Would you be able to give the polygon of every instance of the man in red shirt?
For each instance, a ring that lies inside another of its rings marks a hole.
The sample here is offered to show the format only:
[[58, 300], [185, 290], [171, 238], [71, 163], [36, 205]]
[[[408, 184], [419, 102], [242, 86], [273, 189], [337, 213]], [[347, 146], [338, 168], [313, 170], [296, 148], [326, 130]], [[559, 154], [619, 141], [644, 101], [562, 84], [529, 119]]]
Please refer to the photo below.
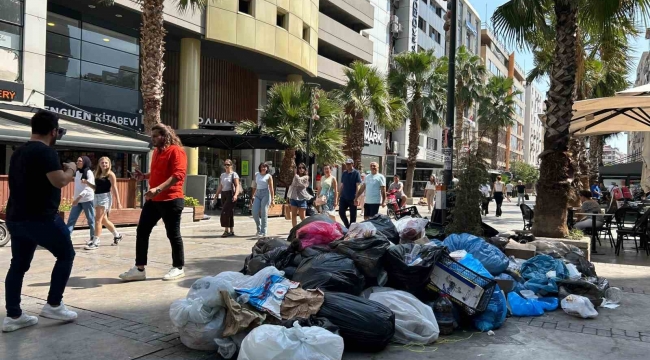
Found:
[[120, 275], [121, 279], [125, 281], [137, 281], [146, 279], [145, 267], [147, 263], [147, 257], [150, 235], [154, 226], [162, 218], [172, 249], [173, 266], [162, 280], [173, 280], [184, 277], [184, 255], [183, 244], [180, 229], [181, 216], [184, 206], [184, 196], [182, 188], [186, 174], [187, 164], [187, 158], [180, 140], [176, 135], [173, 129], [163, 124], [157, 124], [152, 129], [152, 143], [155, 148], [152, 159], [150, 173], [145, 174], [136, 169], [134, 179], [140, 182], [148, 178], [150, 187], [145, 195], [146, 201], [142, 210], [136, 233], [136, 257], [135, 266]]

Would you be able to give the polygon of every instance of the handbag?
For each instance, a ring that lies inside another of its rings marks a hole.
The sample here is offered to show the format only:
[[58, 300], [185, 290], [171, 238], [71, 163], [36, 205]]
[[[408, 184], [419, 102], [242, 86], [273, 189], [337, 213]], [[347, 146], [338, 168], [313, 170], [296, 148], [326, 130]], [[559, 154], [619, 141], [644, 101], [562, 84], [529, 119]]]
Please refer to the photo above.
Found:
[[324, 195], [317, 197], [314, 203], [315, 206], [321, 206], [327, 204], [327, 197]]
[[529, 195], [527, 194], [525, 194], [525, 200], [529, 200]]

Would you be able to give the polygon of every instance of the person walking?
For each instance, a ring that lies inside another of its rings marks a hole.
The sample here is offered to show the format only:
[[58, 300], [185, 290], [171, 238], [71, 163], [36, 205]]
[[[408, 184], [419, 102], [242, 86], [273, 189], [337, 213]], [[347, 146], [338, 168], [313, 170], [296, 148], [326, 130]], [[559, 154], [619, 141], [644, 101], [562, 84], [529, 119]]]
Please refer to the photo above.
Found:
[[306, 191], [309, 186], [309, 177], [307, 173], [306, 166], [304, 163], [299, 163], [297, 167], [296, 173], [289, 188], [288, 195], [290, 203], [292, 218], [292, 227], [297, 226], [297, 217], [299, 216], [301, 220], [304, 220], [307, 208], [307, 201], [313, 197]]
[[365, 192], [364, 219], [366, 220], [378, 214], [380, 206], [385, 208], [386, 204], [386, 180], [384, 176], [378, 173], [378, 163], [372, 162], [370, 165], [371, 174], [367, 175], [364, 182], [358, 190], [355, 199], [357, 202], [361, 194]]
[[75, 253], [72, 243], [70, 232], [58, 213], [61, 199], [61, 189], [74, 180], [77, 167], [73, 162], [64, 164], [62, 171], [59, 157], [53, 146], [65, 133], [65, 129], [59, 127], [58, 118], [55, 114], [45, 110], [41, 110], [31, 118], [31, 136], [29, 141], [15, 150], [10, 158], [10, 169], [8, 177], [9, 198], [7, 203], [6, 222], [12, 240], [11, 249], [12, 258], [5, 281], [6, 316], [3, 321], [2, 332], [9, 332], [37, 324], [38, 317], [29, 315], [23, 312], [20, 307], [22, 286], [25, 273], [29, 270], [37, 246], [43, 247], [57, 258], [52, 272], [49, 292], [40, 316], [57, 320], [74, 321], [78, 314], [67, 309], [62, 300], [64, 291], [72, 270]]
[[490, 187], [489, 183], [480, 186], [480, 190], [483, 196], [482, 202], [482, 206], [481, 207], [483, 215], [488, 215], [489, 213], [489, 204], [491, 200], [490, 193]]
[[425, 189], [425, 196], [427, 201], [427, 205], [429, 213], [433, 212], [432, 211], [432, 208], [435, 208], [434, 202], [437, 182], [435, 175], [431, 174], [429, 180], [426, 184]]
[[321, 213], [329, 212], [333, 212], [338, 205], [338, 191], [337, 182], [335, 178], [331, 173], [331, 169], [329, 165], [325, 165], [323, 168], [323, 175], [317, 189], [320, 198], [325, 197], [325, 203], [321, 204]]
[[180, 140], [171, 127], [160, 123], [153, 126], [151, 134], [152, 143], [155, 148], [152, 159], [150, 173], [144, 173], [136, 169], [134, 175], [136, 181], [149, 180], [149, 189], [145, 194], [146, 201], [142, 209], [136, 232], [136, 253], [135, 266], [118, 276], [125, 281], [141, 281], [146, 279], [146, 268], [148, 257], [149, 238], [154, 227], [161, 218], [165, 226], [166, 234], [170, 242], [172, 253], [172, 267], [162, 279], [166, 281], [173, 280], [184, 277], [184, 249], [180, 229], [181, 217], [184, 206], [183, 184], [186, 176], [187, 166], [187, 157]]
[[[346, 228], [349, 228], [351, 224], [356, 222], [357, 212], [357, 208], [354, 199], [359, 186], [362, 180], [361, 175], [358, 170], [354, 169], [353, 164], [354, 163], [353, 159], [349, 158], [345, 162], [345, 169], [342, 174], [341, 179], [339, 203], [339, 215]], [[349, 221], [346, 213], [349, 209], [350, 217]]]
[[518, 201], [517, 199], [517, 205], [525, 204], [526, 188], [526, 187], [520, 179], [516, 187]]
[[220, 175], [220, 183], [216, 191], [215, 200], [221, 193], [222, 206], [220, 218], [221, 226], [224, 227], [224, 232], [221, 237], [225, 238], [226, 237], [234, 236], [234, 210], [238, 197], [240, 187], [238, 174], [233, 169], [233, 163], [231, 159], [227, 159], [224, 163], [224, 167], [225, 171]]
[[506, 185], [506, 191], [508, 195], [509, 196], [513, 196], [514, 192], [514, 186], [512, 182], [508, 182]]
[[84, 212], [90, 231], [90, 239], [86, 242], [86, 246], [89, 247], [94, 244], [97, 246], [99, 245], [99, 239], [95, 237], [95, 217], [94, 194], [95, 178], [91, 168], [92, 164], [90, 158], [86, 156], [80, 156], [76, 162], [77, 170], [74, 181], [74, 198], [67, 223], [68, 228], [71, 234], [82, 211]]
[[111, 168], [111, 160], [107, 157], [101, 157], [98, 162], [98, 165], [94, 175], [96, 185], [88, 184], [95, 192], [94, 200], [95, 216], [95, 235], [92, 243], [88, 244], [85, 248], [87, 250], [93, 250], [98, 249], [103, 225], [114, 235], [112, 246], [117, 246], [122, 239], [122, 235], [117, 230], [115, 226], [108, 218], [112, 205], [112, 193], [116, 195], [118, 209], [122, 209], [122, 206], [117, 187], [117, 181], [116, 176]]
[[[499, 175], [494, 183], [492, 187], [491, 197], [495, 199], [496, 205], [496, 217], [501, 217], [502, 213], [501, 207], [503, 202], [504, 196], [504, 190], [506, 190], [505, 184], [501, 181], [502, 177]], [[509, 194], [506, 191], [505, 195], [506, 199], [510, 202]]]
[[266, 237], [267, 235], [268, 211], [269, 207], [275, 207], [273, 179], [272, 176], [268, 172], [270, 167], [265, 163], [261, 163], [258, 167], [258, 173], [255, 174], [255, 178], [252, 196], [252, 214], [256, 225], [257, 233], [257, 237]]
[[395, 191], [395, 197], [399, 208], [401, 208], [405, 207], [407, 198], [403, 190], [403, 183], [400, 182], [400, 178], [399, 175], [394, 175], [394, 179], [393, 183], [390, 184], [389, 188], [389, 192]]

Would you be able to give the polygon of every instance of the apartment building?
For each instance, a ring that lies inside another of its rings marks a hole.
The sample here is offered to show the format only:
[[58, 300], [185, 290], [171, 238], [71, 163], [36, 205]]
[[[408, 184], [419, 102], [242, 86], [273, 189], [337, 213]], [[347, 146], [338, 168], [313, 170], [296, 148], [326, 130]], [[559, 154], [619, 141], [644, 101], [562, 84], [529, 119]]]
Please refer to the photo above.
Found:
[[618, 148], [610, 146], [611, 145], [604, 145], [603, 150], [603, 164], [605, 165], [613, 163], [618, 161], [624, 158], [626, 155], [619, 150]]
[[[525, 115], [524, 110], [526, 106], [525, 101], [525, 75], [523, 69], [515, 62], [515, 54], [507, 49], [498, 39], [488, 27], [481, 30], [481, 56], [485, 64], [488, 76], [500, 76], [513, 79], [513, 91], [519, 92], [515, 97], [515, 124], [501, 132], [497, 141], [499, 142], [499, 151], [497, 159], [497, 169], [508, 170], [511, 162], [524, 160], [524, 141]], [[490, 144], [495, 139], [488, 139], [484, 138], [480, 140]]]
[[[640, 58], [637, 68], [637, 74], [634, 86], [642, 86], [650, 83], [650, 52], [645, 51]], [[641, 154], [643, 151], [644, 138], [646, 133], [642, 132], [627, 132], [627, 155]], [[645, 38], [650, 38], [650, 34], [648, 31]]]
[[544, 111], [544, 97], [536, 87], [532, 84], [527, 84], [525, 88], [525, 112], [524, 116], [525, 120], [524, 129], [524, 161], [532, 166], [539, 167], [540, 161], [539, 156], [543, 150], [544, 127], [540, 118]]

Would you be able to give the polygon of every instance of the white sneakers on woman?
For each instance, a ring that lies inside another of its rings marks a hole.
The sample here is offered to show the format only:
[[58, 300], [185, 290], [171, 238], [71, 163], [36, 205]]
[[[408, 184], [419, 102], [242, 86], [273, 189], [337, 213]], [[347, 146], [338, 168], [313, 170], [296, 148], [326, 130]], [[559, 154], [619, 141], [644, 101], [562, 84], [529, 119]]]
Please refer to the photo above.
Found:
[[184, 270], [174, 267], [169, 270], [169, 271], [165, 276], [164, 274], [163, 280], [167, 281], [174, 280], [181, 278], [185, 276]]
[[[58, 307], [54, 307], [49, 304], [46, 304], [39, 315], [42, 317], [69, 322], [77, 319], [77, 313], [67, 309], [63, 302]], [[35, 325], [38, 323], [38, 317], [29, 315], [28, 316], [24, 311], [19, 318], [15, 319], [9, 317], [5, 317], [2, 327], [2, 332], [11, 332], [23, 328]]]
[[[141, 281], [146, 280], [146, 270], [140, 271], [136, 265], [127, 271], [118, 276], [124, 281]], [[163, 276], [163, 280], [167, 281], [174, 280], [181, 278], [185, 276], [184, 270], [174, 267], [172, 267], [167, 274]]]

